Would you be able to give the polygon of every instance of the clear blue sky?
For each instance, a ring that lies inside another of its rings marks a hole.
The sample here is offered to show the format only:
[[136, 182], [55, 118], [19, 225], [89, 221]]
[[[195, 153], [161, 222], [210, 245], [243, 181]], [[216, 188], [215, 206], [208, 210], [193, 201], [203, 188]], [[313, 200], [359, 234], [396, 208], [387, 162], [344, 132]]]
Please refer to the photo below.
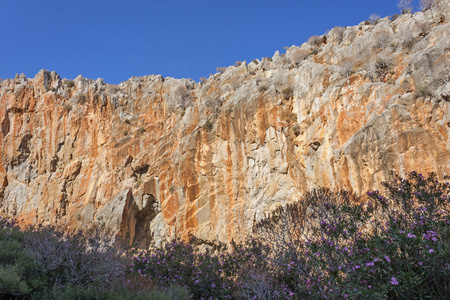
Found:
[[216, 67], [232, 65], [236, 61], [247, 61], [273, 55], [276, 50], [284, 51], [283, 46], [300, 45], [313, 35], [321, 35], [335, 26], [356, 25], [374, 13], [383, 17], [399, 12], [395, 0], [309, 0], [270, 0], [250, 1], [244, 0], [210, 1], [196, 0], [192, 1], [164, 0], [157, 1], [145, 0], [81, 0], [77, 1], [55, 0], [0, 0], [0, 78], [12, 78], [18, 72], [33, 78], [40, 69], [55, 71], [65, 78], [74, 78], [80, 74], [87, 78], [104, 78], [107, 83], [117, 84], [133, 76], [156, 74], [178, 78], [188, 77], [196, 80], [216, 71]]

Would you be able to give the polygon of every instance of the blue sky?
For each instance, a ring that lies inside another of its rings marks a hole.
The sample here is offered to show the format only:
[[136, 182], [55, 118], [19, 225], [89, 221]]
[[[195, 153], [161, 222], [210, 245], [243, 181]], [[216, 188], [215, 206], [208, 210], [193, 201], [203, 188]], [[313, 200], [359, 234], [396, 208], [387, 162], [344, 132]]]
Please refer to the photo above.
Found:
[[18, 72], [33, 78], [40, 69], [55, 71], [65, 78], [74, 78], [80, 74], [87, 78], [102, 78], [108, 83], [117, 84], [133, 76], [156, 74], [178, 78], [191, 78], [197, 81], [211, 73], [215, 73], [217, 67], [232, 65], [236, 61], [247, 61], [273, 55], [276, 50], [284, 51], [283, 46], [300, 45], [313, 35], [321, 35], [335, 26], [345, 26], [356, 25], [374, 13], [383, 16], [399, 13], [395, 0], [368, 1], [364, 0], [324, 0], [296, 1], [286, 0], [258, 1], [234, 0], [222, 1], [208, 0], [185, 1], [171, 0], [162, 1], [138, 0], [82, 0], [76, 1], [54, 0], [0, 0], [0, 78], [12, 78]]

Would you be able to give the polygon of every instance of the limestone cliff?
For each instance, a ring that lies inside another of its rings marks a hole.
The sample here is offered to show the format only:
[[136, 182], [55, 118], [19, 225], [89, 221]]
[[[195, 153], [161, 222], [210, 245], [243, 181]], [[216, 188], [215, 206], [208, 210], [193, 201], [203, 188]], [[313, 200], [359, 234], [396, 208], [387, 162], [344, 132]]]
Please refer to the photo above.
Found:
[[226, 241], [243, 238], [254, 222], [277, 206], [297, 199], [308, 189], [319, 186], [348, 189], [360, 194], [378, 187], [392, 169], [404, 175], [407, 171], [436, 172], [440, 178], [450, 173], [450, 51], [450, 3], [441, 0], [440, 6], [426, 11], [398, 16], [395, 20], [381, 19], [375, 24], [364, 22], [355, 27], [335, 28], [322, 37], [314, 37], [300, 47], [291, 47], [283, 54], [229, 67], [200, 83], [185, 79], [164, 78], [157, 75], [133, 78], [118, 85], [105, 84], [101, 79], [89, 80], [79, 76], [73, 81], [62, 79], [56, 73], [43, 70], [33, 79], [17, 76], [1, 83], [0, 101], [0, 209], [3, 214], [15, 217], [24, 224], [59, 223], [71, 229], [86, 228], [100, 222], [130, 241], [137, 241], [141, 246], [160, 241], [163, 236], [177, 234], [183, 236], [192, 233], [204, 238]]

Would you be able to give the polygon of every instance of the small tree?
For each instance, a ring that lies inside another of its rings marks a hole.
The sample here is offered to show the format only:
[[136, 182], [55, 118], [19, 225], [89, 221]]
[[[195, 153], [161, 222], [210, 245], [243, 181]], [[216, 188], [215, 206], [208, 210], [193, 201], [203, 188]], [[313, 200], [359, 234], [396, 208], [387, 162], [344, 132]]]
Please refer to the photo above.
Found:
[[339, 43], [343, 40], [344, 34], [344, 28], [339, 26], [335, 26], [330, 32], [329, 35], [331, 38], [333, 40]]
[[384, 81], [384, 79], [388, 72], [390, 68], [390, 65], [388, 61], [382, 58], [378, 58], [375, 63], [374, 65], [375, 71], [380, 77], [380, 79]]
[[291, 58], [293, 64], [298, 65], [304, 60], [306, 59], [310, 52], [308, 50], [299, 48], [296, 48], [293, 52]]
[[422, 10], [426, 10], [430, 8], [434, 2], [434, 0], [421, 0], [420, 3], [420, 9]]
[[221, 73], [226, 72], [224, 71], [228, 68], [224, 67], [217, 67], [216, 70], [217, 72]]
[[445, 63], [442, 63], [438, 65], [437, 75], [437, 79], [443, 81], [444, 84], [446, 84], [450, 82], [450, 61], [446, 61]]
[[399, 34], [399, 38], [401, 42], [402, 47], [405, 49], [410, 49], [413, 47], [415, 40], [413, 36], [409, 30], [408, 31], [404, 31]]
[[378, 21], [380, 19], [380, 15], [376, 14], [371, 14], [369, 18], [370, 22], [375, 25]]
[[340, 71], [341, 73], [342, 74], [348, 78], [353, 72], [353, 67], [354, 69], [355, 62], [353, 58], [345, 58], [338, 64], [341, 69]]
[[429, 33], [430, 29], [430, 24], [426, 22], [421, 22], [416, 24], [416, 27], [419, 32], [419, 36], [424, 37]]
[[189, 104], [191, 95], [186, 86], [180, 86], [176, 89], [175, 94], [175, 95], [178, 101], [180, 108], [184, 110]]
[[312, 36], [308, 39], [308, 43], [314, 47], [317, 48], [321, 45], [323, 41], [322, 37], [315, 35], [313, 36]]
[[374, 34], [375, 38], [375, 47], [381, 49], [385, 48], [390, 42], [392, 38], [389, 32], [384, 30], [385, 31], [379, 31]]
[[401, 10], [402, 14], [407, 14], [412, 12], [413, 8], [412, 4], [412, 0], [400, 0], [397, 5], [400, 10]]

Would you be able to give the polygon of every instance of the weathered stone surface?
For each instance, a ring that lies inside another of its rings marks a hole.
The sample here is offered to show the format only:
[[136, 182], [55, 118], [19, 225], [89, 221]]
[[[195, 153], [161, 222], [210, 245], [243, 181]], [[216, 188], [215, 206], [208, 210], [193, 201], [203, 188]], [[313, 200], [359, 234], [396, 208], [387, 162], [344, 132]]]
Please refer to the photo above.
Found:
[[[152, 75], [139, 78], [134, 77], [118, 85], [110, 85], [78, 76], [72, 83], [53, 72], [41, 71], [33, 80], [20, 76], [1, 82], [0, 97], [0, 205], [1, 213], [16, 217], [22, 224], [61, 223], [71, 229], [86, 228], [100, 222], [130, 242], [137, 241], [142, 247], [161, 240], [165, 236], [177, 234], [185, 237], [191, 233], [207, 238], [225, 241], [243, 238], [254, 222], [279, 205], [298, 199], [306, 190], [319, 186], [348, 189], [360, 194], [378, 188], [391, 170], [404, 174], [409, 171], [436, 172], [440, 178], [450, 173], [449, 116], [450, 111], [448, 78], [442, 72], [449, 64], [449, 7], [445, 2], [441, 8], [402, 16], [391, 22], [384, 17], [375, 25], [361, 25], [347, 28], [339, 36], [339, 29], [333, 29], [324, 43], [318, 47], [306, 44], [288, 49], [286, 54], [229, 67], [201, 83]], [[419, 22], [427, 22], [429, 31], [421, 33]]]

